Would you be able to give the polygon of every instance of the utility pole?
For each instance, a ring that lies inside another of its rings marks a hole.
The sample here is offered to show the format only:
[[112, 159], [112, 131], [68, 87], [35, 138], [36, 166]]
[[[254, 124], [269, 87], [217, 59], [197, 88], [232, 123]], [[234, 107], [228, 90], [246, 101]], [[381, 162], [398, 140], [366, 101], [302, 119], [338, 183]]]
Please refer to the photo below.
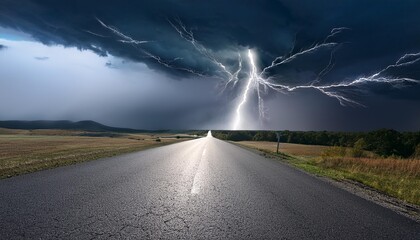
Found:
[[277, 148], [276, 152], [278, 155], [279, 151], [279, 147], [280, 137], [280, 132], [276, 132], [277, 140]]

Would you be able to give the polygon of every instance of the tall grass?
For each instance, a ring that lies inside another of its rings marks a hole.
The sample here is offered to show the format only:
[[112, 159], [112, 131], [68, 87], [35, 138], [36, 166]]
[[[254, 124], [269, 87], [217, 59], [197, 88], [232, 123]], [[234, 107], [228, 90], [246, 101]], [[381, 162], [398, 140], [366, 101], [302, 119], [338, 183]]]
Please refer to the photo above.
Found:
[[[303, 145], [297, 144], [282, 144], [280, 146], [280, 150], [282, 154], [287, 156], [285, 160], [297, 167], [309, 172], [319, 175], [326, 176], [338, 180], [342, 180], [346, 179], [356, 181], [390, 195], [415, 204], [420, 205], [420, 159], [382, 158], [370, 152], [352, 148]], [[240, 144], [267, 152], [276, 154], [276, 143], [268, 142], [249, 142], [240, 142]]]
[[353, 172], [369, 172], [377, 174], [387, 174], [408, 176], [415, 177], [420, 177], [420, 160], [410, 159], [403, 159], [381, 158], [363, 158], [341, 157], [323, 157], [317, 162], [322, 166], [331, 168], [344, 169]]
[[415, 204], [420, 205], [420, 160], [416, 159], [374, 158], [332, 157], [324, 157], [316, 159], [312, 162], [314, 165], [324, 169], [337, 172], [341, 172], [344, 178], [360, 182], [366, 185], [393, 196]]

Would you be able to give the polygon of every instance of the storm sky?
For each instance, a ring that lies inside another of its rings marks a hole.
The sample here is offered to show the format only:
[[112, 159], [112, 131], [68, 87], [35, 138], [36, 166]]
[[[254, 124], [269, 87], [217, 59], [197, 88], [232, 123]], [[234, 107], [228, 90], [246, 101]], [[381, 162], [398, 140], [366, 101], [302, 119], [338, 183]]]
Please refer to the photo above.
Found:
[[112, 1], [75, 0], [71, 1], [38, 0], [0, 0], [0, 120], [94, 120], [107, 125], [143, 129], [266, 129], [359, 131], [383, 128], [393, 128], [399, 130], [420, 130], [420, 2], [416, 0], [388, 1], [384, 0], [312, 1], [249, 1], [239, 0], [187, 1], [140, 1], [136, 0]]

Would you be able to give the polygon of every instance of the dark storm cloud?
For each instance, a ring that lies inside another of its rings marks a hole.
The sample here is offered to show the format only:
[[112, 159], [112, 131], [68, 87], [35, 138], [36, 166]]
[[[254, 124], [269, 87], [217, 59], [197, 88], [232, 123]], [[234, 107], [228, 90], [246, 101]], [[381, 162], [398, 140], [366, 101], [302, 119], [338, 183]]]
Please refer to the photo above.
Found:
[[[322, 42], [332, 29], [344, 26], [351, 30], [335, 35], [329, 40], [348, 43], [337, 52], [335, 69], [327, 78], [334, 79], [370, 73], [398, 59], [403, 53], [420, 50], [419, 44], [420, 36], [419, 31], [415, 31], [420, 23], [420, 17], [415, 10], [420, 8], [418, 1], [321, 1], [188, 1], [94, 1], [78, 0], [69, 2], [42, 0], [10, 0], [0, 3], [0, 25], [8, 27], [12, 27], [29, 33], [38, 40], [46, 44], [62, 44], [66, 46], [75, 46], [81, 49], [89, 49], [101, 55], [111, 54], [146, 63], [151, 67], [173, 74], [191, 74], [180, 69], [186, 68], [210, 75], [217, 75], [219, 69], [207, 58], [194, 49], [190, 43], [182, 39], [169, 23], [180, 19], [188, 29], [192, 30], [197, 40], [217, 55], [226, 63], [235, 58], [234, 52], [246, 47], [257, 48], [262, 65], [267, 65], [277, 56], [287, 53], [296, 41], [295, 51], [318, 42]], [[135, 47], [131, 44], [117, 40], [125, 40], [100, 24], [96, 18], [100, 19], [105, 24], [138, 41], [151, 41]], [[177, 69], [167, 68], [146, 54], [141, 49], [153, 54]], [[308, 64], [289, 67], [288, 72], [298, 71]], [[321, 71], [320, 66], [313, 66], [305, 69], [314, 73]]]
[[[393, 0], [323, 0], [319, 1], [269, 0], [256, 1], [250, 0], [176, 1], [172, 0], [146, 1], [131, 0], [119, 1], [78, 0], [68, 1], [43, 0], [2, 0], [0, 4], [0, 27], [12, 28], [29, 34], [36, 40], [48, 45], [61, 45], [91, 50], [100, 56], [114, 55], [130, 62], [141, 62], [159, 73], [165, 73], [175, 79], [195, 77], [193, 73], [227, 78], [219, 66], [205, 54], [209, 53], [233, 72], [238, 68], [238, 53], [250, 48], [258, 54], [257, 63], [260, 68], [270, 65], [276, 57], [284, 55], [289, 56], [303, 50], [325, 43], [335, 43], [310, 52], [267, 72], [267, 76], [275, 76], [275, 82], [294, 86], [307, 84], [316, 79], [330, 62], [333, 68], [320, 78], [321, 84], [347, 83], [359, 78], [368, 78], [380, 72], [379, 77], [420, 79], [420, 55], [416, 54], [420, 52], [420, 13], [420, 2], [416, 0], [397, 1]], [[367, 106], [379, 104], [368, 97], [380, 95], [415, 106], [420, 98], [420, 85], [412, 82], [377, 83], [377, 81], [355, 86], [338, 87], [333, 90], [357, 101]], [[297, 97], [307, 96], [314, 105], [315, 100], [330, 101], [316, 89], [298, 90]], [[192, 34], [199, 45], [198, 49], [181, 37], [174, 27], [182, 31], [183, 24]], [[341, 106], [331, 100], [331, 105], [322, 106], [351, 120], [352, 110], [341, 110]], [[109, 61], [103, 64], [111, 69], [125, 69], [125, 63]], [[146, 115], [167, 116], [168, 109], [160, 111], [151, 106]], [[289, 108], [306, 109], [311, 108], [296, 100]], [[272, 102], [279, 97], [271, 92], [263, 97]], [[245, 78], [249, 65], [244, 62], [240, 78]], [[384, 108], [370, 109], [372, 120], [375, 113], [384, 113]], [[272, 106], [271, 115], [284, 114]], [[141, 116], [144, 112], [129, 110], [130, 114]], [[326, 121], [318, 124], [322, 127], [332, 124]], [[201, 45], [206, 47], [208, 52], [200, 52]], [[230, 94], [225, 101], [238, 95]], [[400, 60], [407, 53], [414, 53]], [[291, 123], [296, 121], [291, 114]], [[207, 108], [218, 106], [219, 102]], [[243, 89], [239, 86], [236, 91]]]

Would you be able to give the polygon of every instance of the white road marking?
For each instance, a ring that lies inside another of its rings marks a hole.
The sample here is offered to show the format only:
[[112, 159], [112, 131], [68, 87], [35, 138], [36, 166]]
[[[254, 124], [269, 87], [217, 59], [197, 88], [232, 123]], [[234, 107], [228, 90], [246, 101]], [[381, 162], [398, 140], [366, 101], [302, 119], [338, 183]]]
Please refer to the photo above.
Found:
[[193, 185], [191, 189], [191, 194], [194, 195], [199, 194], [201, 188], [202, 189], [204, 185], [204, 176], [205, 172], [203, 171], [207, 168], [206, 149], [207, 151], [206, 147], [205, 147], [202, 154], [199, 165], [196, 172], [195, 177], [194, 175]]

